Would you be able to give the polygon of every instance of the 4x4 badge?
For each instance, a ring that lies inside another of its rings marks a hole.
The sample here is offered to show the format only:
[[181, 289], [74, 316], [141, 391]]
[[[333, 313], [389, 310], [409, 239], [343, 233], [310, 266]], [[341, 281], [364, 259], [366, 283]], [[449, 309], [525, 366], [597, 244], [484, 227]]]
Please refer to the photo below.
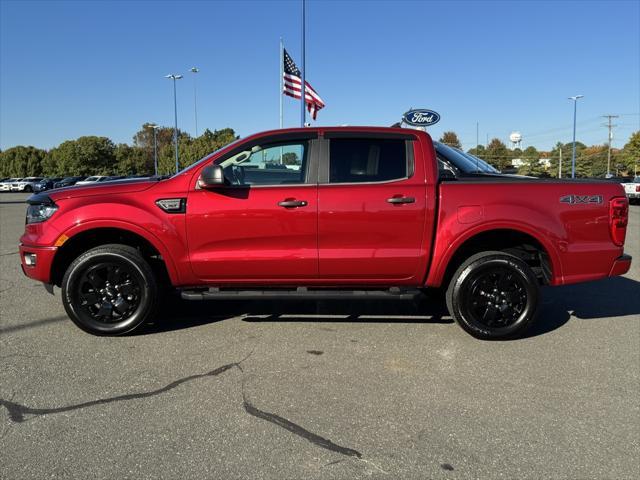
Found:
[[603, 195], [565, 195], [560, 198], [560, 203], [567, 203], [572, 205], [577, 204], [603, 204]]

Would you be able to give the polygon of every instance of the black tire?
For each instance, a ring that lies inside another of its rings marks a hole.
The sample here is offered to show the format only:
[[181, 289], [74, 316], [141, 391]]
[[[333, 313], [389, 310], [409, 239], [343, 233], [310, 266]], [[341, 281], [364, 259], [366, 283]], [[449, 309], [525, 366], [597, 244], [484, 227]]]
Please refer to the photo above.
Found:
[[28, 193], [32, 192], [33, 191], [32, 187], [27, 185], [26, 187], [25, 185], [24, 191]]
[[95, 335], [120, 335], [130, 332], [155, 316], [158, 299], [158, 284], [152, 269], [136, 248], [118, 244], [108, 244], [88, 250], [75, 259], [68, 268], [63, 278], [61, 288], [64, 308], [71, 319], [82, 330]]
[[497, 340], [521, 337], [535, 320], [540, 296], [538, 281], [533, 271], [524, 261], [513, 255], [497, 251], [489, 251], [473, 255], [460, 266], [453, 276], [447, 290], [446, 297], [447, 307], [454, 320], [466, 331], [476, 338]]

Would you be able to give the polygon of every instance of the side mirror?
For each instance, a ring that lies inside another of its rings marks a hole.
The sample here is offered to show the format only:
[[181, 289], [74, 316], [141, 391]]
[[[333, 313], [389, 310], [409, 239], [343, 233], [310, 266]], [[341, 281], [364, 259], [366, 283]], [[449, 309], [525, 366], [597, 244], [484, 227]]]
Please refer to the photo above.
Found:
[[209, 165], [202, 170], [200, 177], [198, 181], [200, 188], [208, 188], [220, 186], [226, 184], [223, 170], [220, 165]]

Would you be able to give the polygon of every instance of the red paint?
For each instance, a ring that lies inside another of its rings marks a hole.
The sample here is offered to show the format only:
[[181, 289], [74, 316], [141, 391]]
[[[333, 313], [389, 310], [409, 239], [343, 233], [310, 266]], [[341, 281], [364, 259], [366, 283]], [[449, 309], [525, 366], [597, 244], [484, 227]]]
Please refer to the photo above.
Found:
[[[54, 245], [63, 234], [70, 237], [95, 228], [120, 228], [145, 238], [162, 256], [174, 286], [221, 285], [384, 285], [439, 286], [452, 256], [468, 240], [485, 231], [509, 229], [525, 233], [537, 239], [548, 254], [552, 269], [551, 284], [559, 285], [626, 273], [631, 261], [622, 258], [627, 213], [622, 187], [615, 182], [589, 183], [551, 182], [477, 182], [449, 181], [438, 184], [436, 159], [430, 137], [420, 131], [367, 127], [283, 130], [279, 133], [342, 131], [374, 134], [397, 133], [414, 135], [414, 172], [410, 178], [385, 183], [332, 185], [322, 184], [204, 190], [195, 188], [201, 169], [237, 146], [230, 146], [175, 177], [162, 181], [140, 181], [71, 188], [47, 192], [60, 209], [45, 223], [27, 225], [19, 247], [26, 276], [45, 282], [51, 279], [51, 264], [57, 251]], [[154, 203], [162, 198], [187, 198], [187, 214], [167, 214]], [[603, 203], [569, 204], [558, 201], [563, 195], [602, 195]], [[38, 252], [37, 267], [25, 267], [22, 252]], [[305, 207], [288, 209], [277, 205], [282, 200], [305, 200]], [[415, 203], [390, 204], [388, 197], [415, 197]], [[267, 132], [243, 139], [246, 143], [275, 132]]]

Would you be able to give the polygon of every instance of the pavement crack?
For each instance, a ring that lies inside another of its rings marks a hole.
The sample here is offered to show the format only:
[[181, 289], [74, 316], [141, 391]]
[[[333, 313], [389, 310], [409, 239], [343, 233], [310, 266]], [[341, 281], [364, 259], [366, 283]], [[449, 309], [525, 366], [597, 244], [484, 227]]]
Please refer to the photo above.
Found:
[[24, 418], [28, 415], [35, 417], [72, 411], [79, 410], [90, 407], [124, 401], [147, 398], [159, 395], [175, 388], [185, 383], [207, 377], [214, 377], [219, 375], [234, 367], [239, 366], [239, 362], [227, 364], [205, 373], [188, 376], [170, 383], [158, 389], [146, 392], [134, 393], [105, 398], [66, 406], [51, 408], [34, 408], [11, 401], [0, 398], [0, 406], [6, 408], [10, 420], [15, 423], [22, 423], [30, 418]]
[[361, 459], [362, 455], [359, 451], [336, 444], [330, 440], [314, 433], [291, 421], [276, 414], [262, 410], [254, 406], [247, 397], [245, 389], [244, 372], [241, 366], [237, 366], [243, 374], [242, 388], [243, 406], [245, 410], [248, 414], [260, 419], [265, 420], [294, 434], [322, 448], [344, 455]]

